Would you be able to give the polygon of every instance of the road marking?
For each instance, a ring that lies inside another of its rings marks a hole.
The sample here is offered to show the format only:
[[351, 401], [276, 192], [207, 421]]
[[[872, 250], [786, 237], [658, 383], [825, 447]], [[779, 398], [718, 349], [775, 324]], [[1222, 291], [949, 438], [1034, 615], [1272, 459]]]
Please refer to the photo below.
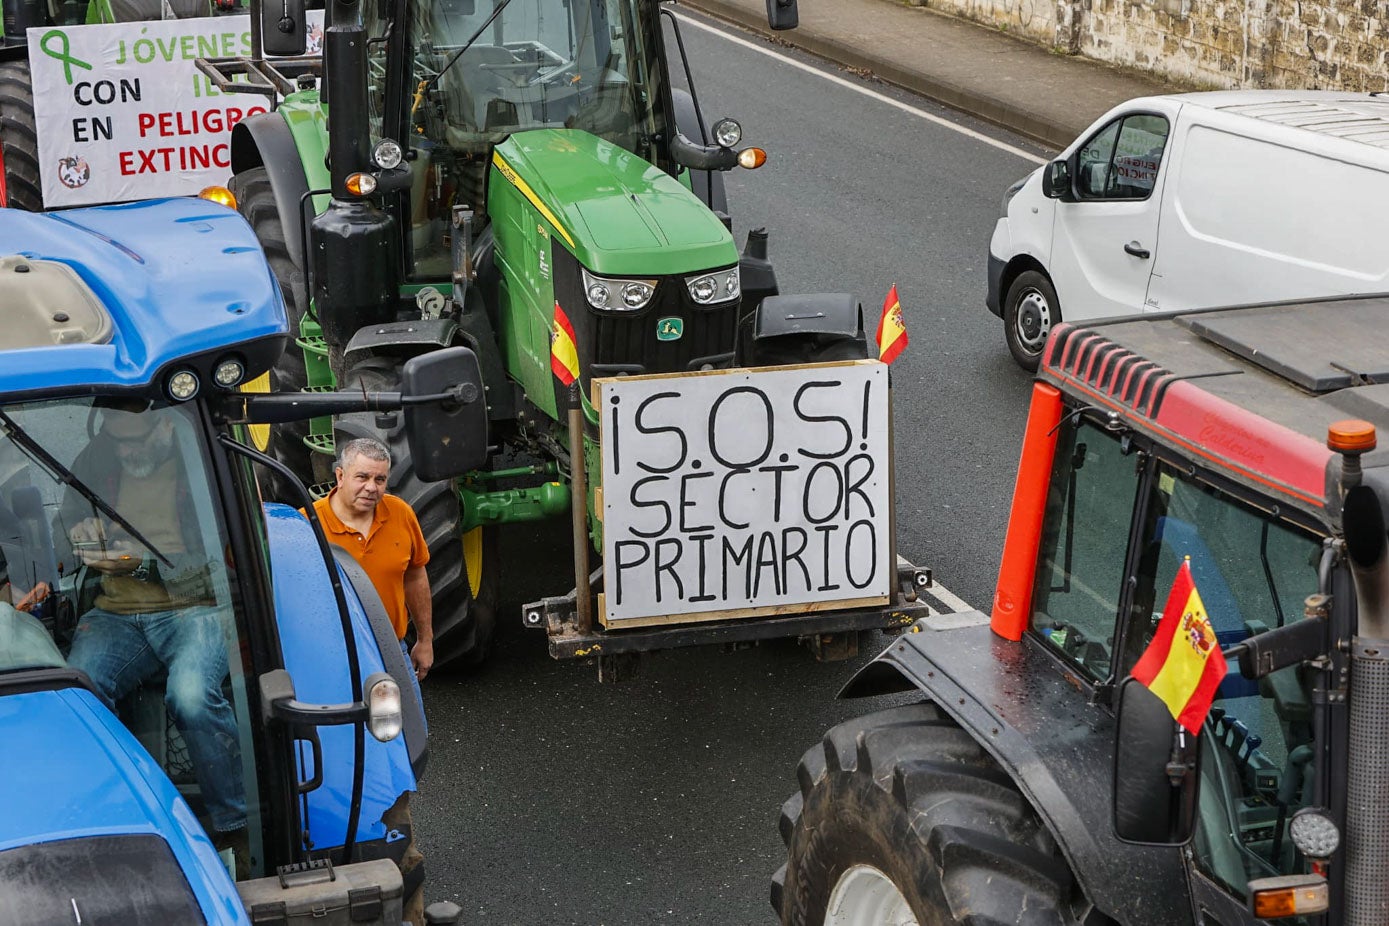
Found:
[[721, 29], [693, 19], [682, 13], [677, 13], [682, 23], [721, 37], [729, 41], [886, 104], [904, 112], [968, 137], [1032, 163], [1040, 165], [1046, 163], [1046, 159], [935, 115], [868, 88], [859, 83], [828, 73], [813, 66], [784, 55], [765, 46], [733, 35]]
[[977, 610], [938, 582], [934, 582], [929, 588], [925, 589], [926, 593], [937, 599], [951, 609], [950, 613], [956, 613]]

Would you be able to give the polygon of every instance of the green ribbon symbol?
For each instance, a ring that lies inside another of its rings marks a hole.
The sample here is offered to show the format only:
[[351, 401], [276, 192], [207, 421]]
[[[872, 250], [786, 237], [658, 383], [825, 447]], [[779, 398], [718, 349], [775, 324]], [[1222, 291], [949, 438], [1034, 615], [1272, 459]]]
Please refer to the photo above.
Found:
[[[93, 70], [93, 66], [89, 63], [71, 55], [69, 38], [63, 30], [53, 29], [44, 34], [41, 38], [39, 44], [42, 51], [47, 55], [63, 63], [66, 83], [71, 86], [73, 82], [72, 68], [73, 65], [89, 70]], [[56, 37], [58, 39], [59, 51], [50, 47], [50, 41]]]

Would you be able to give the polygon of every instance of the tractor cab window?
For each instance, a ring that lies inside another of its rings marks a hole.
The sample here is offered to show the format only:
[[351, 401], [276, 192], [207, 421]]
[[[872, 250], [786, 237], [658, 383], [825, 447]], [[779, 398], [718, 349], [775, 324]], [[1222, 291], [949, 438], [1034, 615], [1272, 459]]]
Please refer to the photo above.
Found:
[[[1130, 669], [1151, 640], [1181, 562], [1185, 559], [1222, 649], [1257, 633], [1304, 618], [1304, 599], [1317, 591], [1321, 539], [1164, 464], [1155, 471], [1139, 543], [1138, 580], [1126, 638], [1123, 671]], [[1257, 681], [1245, 680], [1232, 662], [1205, 727], [1198, 826], [1193, 844], [1195, 862], [1205, 874], [1242, 899], [1249, 879], [1304, 871], [1287, 833], [1288, 818], [1311, 799], [1313, 784], [1312, 709], [1309, 681], [1295, 665]]]
[[0, 406], [0, 672], [70, 666], [88, 675], [99, 698], [127, 725], [181, 791], [239, 879], [260, 874], [259, 807], [236, 578], [223, 519], [211, 481], [207, 450], [195, 409], [134, 399], [85, 398]]
[[1120, 595], [1123, 589], [1125, 559], [1138, 481], [1138, 455], [1129, 453], [1116, 436], [1074, 417], [1061, 426], [1047, 504], [1033, 597], [1032, 629], [1043, 641], [1093, 679], [1104, 680], [1110, 673]]
[[[414, 152], [412, 193], [409, 206], [416, 275], [431, 278], [449, 275], [450, 257], [444, 238], [452, 205], [471, 205], [480, 223], [486, 215], [486, 185], [493, 147], [513, 134], [539, 129], [583, 130], [648, 160], [655, 160], [652, 148], [663, 129], [656, 102], [663, 91], [646, 64], [653, 55], [644, 22], [631, 0], [511, 0], [502, 6], [501, 0], [427, 0], [419, 5], [412, 27], [413, 70], [407, 82], [407, 133]], [[384, 67], [374, 69], [376, 84], [384, 88]], [[482, 31], [470, 46], [466, 42], [481, 27]]]

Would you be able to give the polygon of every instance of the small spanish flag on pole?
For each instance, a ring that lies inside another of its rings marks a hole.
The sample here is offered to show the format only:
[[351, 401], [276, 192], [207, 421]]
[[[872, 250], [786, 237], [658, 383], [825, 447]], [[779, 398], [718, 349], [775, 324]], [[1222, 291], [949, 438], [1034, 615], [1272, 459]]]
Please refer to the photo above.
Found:
[[898, 357], [909, 343], [896, 288], [894, 283], [886, 297], [876, 336], [880, 361], [890, 364]]
[[1134, 668], [1132, 675], [1162, 700], [1176, 721], [1194, 735], [1198, 735], [1219, 687], [1227, 672], [1226, 662], [1190, 571], [1189, 559], [1184, 559], [1175, 578], [1154, 637]]
[[557, 301], [554, 306], [554, 324], [551, 334], [551, 370], [567, 388], [579, 377], [579, 365], [577, 353], [576, 338], [573, 326]]

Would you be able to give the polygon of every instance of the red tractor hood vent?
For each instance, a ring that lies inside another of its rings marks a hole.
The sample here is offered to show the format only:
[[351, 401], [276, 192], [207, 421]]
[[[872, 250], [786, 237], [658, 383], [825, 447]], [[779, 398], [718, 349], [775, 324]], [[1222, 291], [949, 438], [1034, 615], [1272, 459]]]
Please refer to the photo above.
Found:
[[1136, 354], [1092, 330], [1063, 325], [1054, 329], [1049, 339], [1045, 365], [1062, 378], [1085, 384], [1093, 391], [1109, 397], [1149, 419], [1156, 418], [1165, 392], [1174, 379], [1173, 374], [1159, 365]]

